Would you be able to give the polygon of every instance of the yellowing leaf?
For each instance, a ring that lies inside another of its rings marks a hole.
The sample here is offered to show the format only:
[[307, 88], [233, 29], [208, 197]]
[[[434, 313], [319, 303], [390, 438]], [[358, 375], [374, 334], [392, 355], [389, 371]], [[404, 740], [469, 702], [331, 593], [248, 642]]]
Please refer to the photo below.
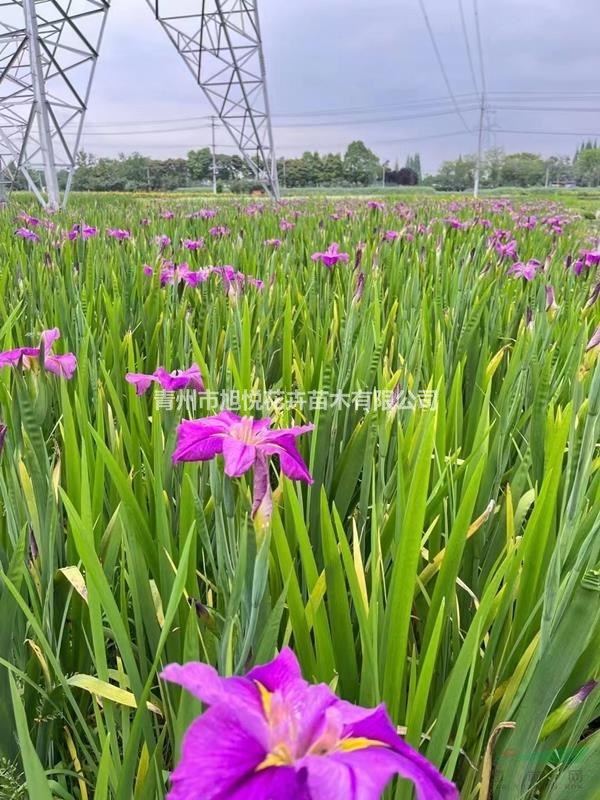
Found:
[[75, 590], [87, 604], [88, 597], [88, 593], [84, 578], [77, 566], [70, 566], [64, 567], [57, 571], [63, 575]]
[[[99, 698], [111, 701], [130, 708], [137, 708], [137, 702], [133, 693], [114, 685], [101, 680], [93, 676], [82, 674], [76, 674], [71, 677], [67, 681], [69, 685], [80, 688]], [[149, 710], [158, 715], [163, 716], [162, 710], [156, 705], [148, 701], [146, 705]]]

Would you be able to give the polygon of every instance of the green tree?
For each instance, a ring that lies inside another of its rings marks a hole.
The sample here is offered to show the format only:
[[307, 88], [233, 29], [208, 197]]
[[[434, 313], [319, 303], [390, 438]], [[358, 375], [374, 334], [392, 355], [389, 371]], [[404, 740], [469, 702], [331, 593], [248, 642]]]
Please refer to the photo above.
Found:
[[460, 156], [454, 161], [447, 161], [443, 163], [437, 175], [434, 180], [434, 185], [441, 189], [452, 191], [463, 191], [473, 186], [474, 182], [474, 173], [476, 164], [476, 160], [475, 156]]
[[373, 182], [379, 174], [380, 166], [379, 158], [361, 141], [353, 141], [348, 147], [344, 156], [343, 165], [345, 179], [352, 184], [356, 184], [367, 185]]
[[187, 157], [190, 178], [194, 181], [203, 181], [209, 179], [212, 175], [212, 154], [210, 148], [206, 147], [198, 150], [192, 150], [188, 152]]
[[322, 180], [322, 173], [323, 169], [320, 154], [317, 152], [304, 152], [301, 158], [305, 179], [305, 185], [310, 186], [317, 186]]
[[344, 163], [341, 154], [332, 154], [330, 153], [323, 157], [322, 162], [322, 181], [329, 185], [339, 184], [344, 179]]
[[597, 187], [600, 186], [600, 147], [587, 148], [587, 147], [578, 153], [574, 168], [575, 178], [580, 185], [585, 186]]
[[501, 180], [503, 185], [510, 186], [531, 187], [529, 186], [543, 185], [545, 181], [546, 171], [546, 165], [543, 159], [539, 155], [525, 152], [508, 155], [504, 160], [501, 171]]
[[[422, 179], [422, 171], [420, 157], [419, 153], [408, 155], [405, 164], [405, 168], [411, 170], [416, 174], [418, 183], [421, 183]], [[397, 165], [395, 171], [398, 172]]]
[[572, 181], [574, 177], [574, 171], [573, 164], [568, 156], [550, 156], [546, 162], [547, 172], [550, 183], [564, 183]]
[[492, 148], [485, 153], [483, 164], [482, 177], [482, 185], [493, 188], [501, 185], [502, 173], [502, 169], [505, 158], [505, 152], [500, 148]]

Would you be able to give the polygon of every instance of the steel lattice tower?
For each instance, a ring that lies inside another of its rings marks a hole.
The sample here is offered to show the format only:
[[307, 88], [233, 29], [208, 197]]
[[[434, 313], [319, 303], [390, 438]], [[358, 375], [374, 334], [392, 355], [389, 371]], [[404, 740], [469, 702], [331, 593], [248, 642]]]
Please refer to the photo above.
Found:
[[[23, 174], [30, 188], [45, 206], [53, 210], [66, 203], [74, 170], [95, 67], [111, 0], [0, 0], [0, 202], [19, 171]], [[279, 191], [257, 4], [248, 0], [145, 0], [201, 87], [253, 174], [274, 198], [279, 198]], [[45, 181], [45, 196], [38, 182], [42, 173]], [[62, 197], [59, 188], [59, 176], [64, 186]]]

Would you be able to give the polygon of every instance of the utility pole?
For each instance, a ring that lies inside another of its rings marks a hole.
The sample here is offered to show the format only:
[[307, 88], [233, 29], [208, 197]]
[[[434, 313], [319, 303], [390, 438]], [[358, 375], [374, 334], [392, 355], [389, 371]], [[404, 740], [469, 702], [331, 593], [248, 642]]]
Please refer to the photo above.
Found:
[[41, 52], [37, 19], [35, 7], [35, 0], [23, 0], [23, 6], [28, 44], [32, 85], [34, 97], [35, 112], [38, 120], [40, 149], [43, 156], [48, 209], [52, 211], [58, 210], [60, 203], [60, 198], [55, 158], [50, 126], [50, 119], [46, 97], [44, 73], [41, 57]]
[[211, 117], [212, 137], [212, 171], [213, 193], [216, 194], [217, 192], [217, 170], [216, 155], [215, 132], [215, 126], [216, 124], [214, 115]]
[[389, 164], [389, 160], [386, 160], [382, 165], [382, 188], [385, 188], [386, 169]]
[[479, 194], [481, 172], [482, 160], [483, 138], [483, 130], [485, 111], [485, 95], [482, 91], [479, 122], [478, 147], [476, 165], [474, 180], [474, 190], [473, 194], [474, 198], [478, 198]]

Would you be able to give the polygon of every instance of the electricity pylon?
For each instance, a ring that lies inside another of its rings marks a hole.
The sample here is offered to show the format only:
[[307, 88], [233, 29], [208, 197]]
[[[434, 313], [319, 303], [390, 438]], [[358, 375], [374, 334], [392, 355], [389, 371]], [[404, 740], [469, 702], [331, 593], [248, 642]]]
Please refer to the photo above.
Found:
[[[32, 191], [48, 209], [55, 210], [66, 201], [69, 192], [95, 67], [111, 0], [14, 0], [0, 3], [0, 146], [3, 159], [3, 177], [6, 182], [9, 170], [22, 173]], [[45, 190], [37, 184], [42, 174], [44, 179]], [[62, 198], [59, 186], [60, 177], [63, 184]]]
[[[19, 172], [23, 175], [29, 187], [43, 205], [52, 211], [66, 204], [74, 171], [95, 68], [111, 0], [0, 0], [0, 200]], [[274, 198], [278, 198], [279, 192], [257, 5], [249, 0], [145, 0], [201, 87], [253, 174]]]
[[274, 198], [279, 199], [279, 187], [266, 80], [266, 74], [257, 4], [251, 0], [145, 0], [148, 4], [231, 136], [250, 170]]

